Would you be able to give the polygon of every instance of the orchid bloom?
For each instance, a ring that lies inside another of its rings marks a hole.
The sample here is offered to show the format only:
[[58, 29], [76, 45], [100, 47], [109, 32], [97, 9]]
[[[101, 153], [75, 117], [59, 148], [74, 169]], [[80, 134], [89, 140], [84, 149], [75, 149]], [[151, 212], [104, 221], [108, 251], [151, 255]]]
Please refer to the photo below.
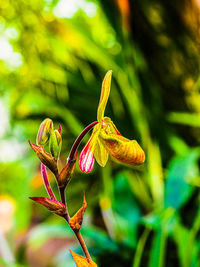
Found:
[[79, 159], [79, 166], [82, 171], [87, 173], [91, 171], [93, 167], [94, 163], [94, 157], [100, 166], [104, 167], [108, 160], [109, 153], [114, 159], [120, 162], [131, 165], [139, 165], [143, 163], [145, 159], [145, 153], [137, 142], [136, 140], [130, 140], [122, 136], [110, 118], [104, 117], [104, 113], [110, 92], [110, 88], [112, 72], [110, 69], [107, 73], [103, 81], [100, 99], [97, 112], [97, 119], [98, 123], [94, 126], [92, 134], [87, 143], [81, 152]]

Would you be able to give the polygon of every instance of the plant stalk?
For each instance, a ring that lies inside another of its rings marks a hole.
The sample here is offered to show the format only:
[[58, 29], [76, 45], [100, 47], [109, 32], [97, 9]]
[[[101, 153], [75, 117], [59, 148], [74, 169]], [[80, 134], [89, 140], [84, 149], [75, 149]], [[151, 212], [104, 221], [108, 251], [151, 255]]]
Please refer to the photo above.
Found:
[[86, 245], [80, 232], [80, 230], [78, 231], [74, 231], [75, 234], [78, 240], [85, 255], [88, 262], [91, 262], [91, 258], [88, 250]]
[[77, 149], [85, 135], [99, 122], [97, 121], [96, 121], [92, 123], [87, 126], [81, 133], [77, 138], [74, 143], [72, 147], [68, 157], [67, 159], [67, 163], [74, 159], [75, 154], [77, 150]]

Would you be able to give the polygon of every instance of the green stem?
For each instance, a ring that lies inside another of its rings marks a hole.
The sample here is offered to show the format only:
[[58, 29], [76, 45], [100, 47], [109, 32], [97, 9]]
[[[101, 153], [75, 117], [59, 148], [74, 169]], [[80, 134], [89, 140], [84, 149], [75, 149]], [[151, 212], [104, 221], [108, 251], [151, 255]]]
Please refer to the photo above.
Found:
[[132, 267], [139, 267], [140, 265], [141, 259], [145, 244], [146, 244], [146, 242], [151, 230], [150, 228], [145, 228], [145, 229], [139, 241], [137, 246], [135, 255]]

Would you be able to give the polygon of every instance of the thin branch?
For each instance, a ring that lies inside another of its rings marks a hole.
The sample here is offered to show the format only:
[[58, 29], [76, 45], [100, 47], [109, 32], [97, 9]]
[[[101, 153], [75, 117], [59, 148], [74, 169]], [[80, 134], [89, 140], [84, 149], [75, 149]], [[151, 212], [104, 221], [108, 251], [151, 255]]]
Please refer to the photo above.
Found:
[[96, 121], [92, 123], [87, 126], [81, 133], [77, 138], [74, 143], [69, 154], [67, 161], [68, 162], [74, 159], [74, 156], [80, 143], [84, 137], [98, 122], [99, 121]]

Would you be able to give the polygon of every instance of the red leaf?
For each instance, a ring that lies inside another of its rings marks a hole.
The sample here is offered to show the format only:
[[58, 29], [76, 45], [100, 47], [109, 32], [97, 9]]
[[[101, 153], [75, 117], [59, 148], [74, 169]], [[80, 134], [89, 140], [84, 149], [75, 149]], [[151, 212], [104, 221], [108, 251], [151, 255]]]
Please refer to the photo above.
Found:
[[66, 214], [66, 206], [62, 203], [56, 200], [47, 198], [45, 197], [28, 197], [31, 199], [42, 205], [52, 212], [58, 215], [62, 216]]

